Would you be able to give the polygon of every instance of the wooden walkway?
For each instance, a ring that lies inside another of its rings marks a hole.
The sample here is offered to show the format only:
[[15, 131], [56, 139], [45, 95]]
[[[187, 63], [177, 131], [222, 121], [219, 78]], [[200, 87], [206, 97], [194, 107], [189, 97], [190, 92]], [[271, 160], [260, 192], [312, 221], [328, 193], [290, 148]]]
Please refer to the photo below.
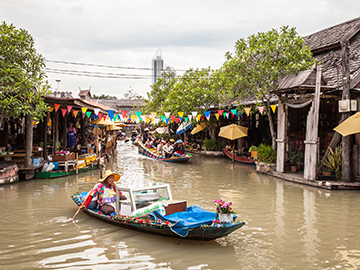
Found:
[[360, 190], [360, 182], [349, 182], [329, 181], [325, 181], [319, 180], [313, 181], [309, 181], [303, 178], [303, 171], [299, 171], [295, 173], [281, 173], [274, 171], [269, 171], [267, 174], [284, 180], [296, 183], [312, 186], [324, 189], [335, 190]]

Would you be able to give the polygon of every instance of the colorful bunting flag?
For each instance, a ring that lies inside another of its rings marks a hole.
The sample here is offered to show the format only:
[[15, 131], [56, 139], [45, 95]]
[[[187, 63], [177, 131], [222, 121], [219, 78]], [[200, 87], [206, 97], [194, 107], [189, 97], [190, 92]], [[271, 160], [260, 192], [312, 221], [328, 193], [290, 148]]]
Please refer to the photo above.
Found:
[[90, 111], [86, 111], [86, 114], [89, 119], [92, 113]]
[[88, 108], [86, 107], [82, 107], [81, 109], [83, 114], [85, 114], [86, 113]]
[[179, 118], [183, 118], [184, 112], [178, 112], [178, 115], [181, 117]]
[[204, 113], [208, 121], [210, 120], [210, 115], [211, 111], [204, 111]]
[[197, 115], [196, 118], [197, 122], [199, 122], [201, 118], [201, 115]]
[[171, 115], [171, 118], [174, 123], [175, 121], [176, 116], [175, 115]]
[[126, 118], [127, 111], [121, 111], [121, 113], [124, 119], [125, 118]]
[[191, 121], [193, 116], [192, 115], [188, 115], [189, 122], [190, 121]]
[[135, 112], [137, 117], [140, 118], [142, 113], [141, 111], [137, 111]]
[[261, 115], [262, 115], [264, 110], [264, 106], [260, 106], [259, 108], [258, 106], [258, 109]]
[[100, 109], [94, 109], [94, 114], [97, 115], [99, 114]]
[[73, 114], [76, 119], [78, 112], [79, 114], [79, 110], [73, 110]]
[[186, 117], [184, 118], [186, 123], [188, 122], [188, 117]]
[[273, 104], [275, 105], [271, 105], [271, 110], [272, 108], [273, 113], [275, 113], [277, 105], [278, 104]]
[[69, 115], [71, 111], [71, 109], [74, 107], [72, 106], [67, 105], [67, 110]]
[[55, 110], [55, 112], [57, 112], [61, 105], [62, 104], [54, 104]]
[[248, 117], [251, 109], [251, 107], [246, 107], [248, 108], [244, 108], [246, 115], [248, 115]]
[[52, 112], [54, 109], [54, 107], [50, 107], [49, 110], [49, 112]]
[[104, 113], [99, 113], [98, 111], [97, 115], [95, 112], [95, 116], [96, 114], [99, 118], [100, 120], [102, 118], [103, 114]]
[[216, 119], [219, 120], [219, 113], [215, 113]]
[[226, 118], [228, 113], [227, 112], [223, 112], [223, 114], [224, 120]]
[[178, 122], [179, 124], [180, 118], [175, 118], [177, 124]]
[[170, 117], [170, 112], [164, 112], [164, 113], [167, 119], [168, 118]]
[[67, 109], [61, 109], [63, 117], [64, 117], [67, 112]]
[[218, 110], [218, 113], [221, 117], [223, 114], [224, 110]]
[[114, 111], [115, 110], [108, 110], [108, 112], [110, 119], [113, 119]]
[[231, 112], [234, 118], [235, 114], [237, 117], [237, 109], [231, 109]]
[[196, 119], [197, 115], [197, 111], [195, 111], [191, 112], [191, 113], [194, 119]]

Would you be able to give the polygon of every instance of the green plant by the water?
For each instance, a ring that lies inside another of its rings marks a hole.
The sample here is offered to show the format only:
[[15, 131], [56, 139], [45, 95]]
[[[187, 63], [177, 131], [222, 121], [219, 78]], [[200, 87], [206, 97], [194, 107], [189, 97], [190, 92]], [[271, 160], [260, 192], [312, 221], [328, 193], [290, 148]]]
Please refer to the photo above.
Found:
[[258, 148], [258, 158], [259, 162], [269, 163], [271, 164], [276, 163], [277, 157], [277, 152], [276, 150], [271, 147], [273, 146], [267, 145], [262, 143]]
[[202, 145], [202, 147], [205, 147], [207, 151], [218, 151], [222, 150], [225, 146], [225, 143], [223, 142], [218, 142], [214, 139], [205, 139]]
[[304, 156], [302, 152], [303, 151], [297, 150], [296, 151], [292, 151], [289, 156], [288, 161], [290, 166], [296, 166], [298, 165], [300, 161]]
[[342, 174], [342, 148], [339, 144], [334, 150], [329, 147], [329, 153], [326, 159], [323, 164], [332, 174], [336, 175], [337, 178], [340, 178]]

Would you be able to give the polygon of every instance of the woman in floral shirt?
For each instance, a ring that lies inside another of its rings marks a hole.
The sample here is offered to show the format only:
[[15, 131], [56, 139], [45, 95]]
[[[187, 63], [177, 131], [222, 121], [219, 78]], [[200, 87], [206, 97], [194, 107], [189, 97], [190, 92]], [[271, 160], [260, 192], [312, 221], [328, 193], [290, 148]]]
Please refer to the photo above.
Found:
[[[88, 206], [93, 197], [96, 197], [99, 208], [106, 216], [116, 211], [116, 186], [115, 182], [120, 179], [120, 175], [112, 172], [111, 170], [106, 170], [104, 178], [100, 179], [98, 184], [93, 188], [91, 196], [89, 196], [87, 202], [86, 200], [85, 206]], [[122, 195], [120, 191], [120, 199], [126, 199], [126, 197]]]

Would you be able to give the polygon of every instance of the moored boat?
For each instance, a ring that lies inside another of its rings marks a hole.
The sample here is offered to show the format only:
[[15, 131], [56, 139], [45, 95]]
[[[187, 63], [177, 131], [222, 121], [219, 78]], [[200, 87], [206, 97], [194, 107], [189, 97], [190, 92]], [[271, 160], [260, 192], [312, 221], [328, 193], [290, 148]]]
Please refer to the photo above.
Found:
[[154, 159], [163, 161], [164, 162], [187, 162], [190, 160], [191, 156], [192, 155], [188, 154], [186, 156], [182, 157], [171, 157], [167, 158], [163, 156], [161, 156], [157, 154], [155, 149], [151, 148], [147, 148], [141, 141], [138, 141], [138, 149], [139, 153]]
[[[250, 157], [242, 156], [238, 156], [236, 154], [234, 160], [237, 162], [245, 164], [254, 165], [255, 165], [256, 160]], [[223, 149], [224, 154], [229, 158], [232, 160], [233, 158], [233, 153], [227, 150], [228, 149]]]
[[[174, 201], [172, 198], [170, 188], [168, 184], [154, 183], [153, 184], [141, 187], [135, 186], [121, 186], [117, 185], [116, 213], [109, 215], [105, 215], [100, 210], [84, 208], [84, 211], [91, 216], [112, 224], [122, 227], [148, 233], [188, 239], [208, 241], [225, 236], [242, 227], [247, 222], [240, 222], [236, 221], [236, 216], [226, 223], [217, 220], [217, 213], [205, 210], [197, 206], [186, 207], [186, 201]], [[76, 193], [72, 198], [79, 207], [88, 194], [84, 192], [80, 194]], [[127, 200], [123, 201], [120, 200], [119, 191], [126, 195]]]
[[18, 168], [17, 164], [13, 162], [0, 162], [0, 184], [5, 184], [17, 182], [19, 181]]
[[[96, 154], [83, 154], [85, 155], [81, 155], [78, 157], [78, 161], [77, 165], [75, 160], [70, 160], [62, 162], [51, 162], [57, 164], [57, 167], [53, 168], [56, 170], [48, 170], [37, 172], [35, 173], [35, 177], [43, 179], [48, 178], [52, 178], [65, 177], [71, 175], [76, 174], [76, 166], [78, 166], [78, 174], [99, 168], [98, 160]], [[61, 166], [61, 170], [60, 168], [59, 166]]]

